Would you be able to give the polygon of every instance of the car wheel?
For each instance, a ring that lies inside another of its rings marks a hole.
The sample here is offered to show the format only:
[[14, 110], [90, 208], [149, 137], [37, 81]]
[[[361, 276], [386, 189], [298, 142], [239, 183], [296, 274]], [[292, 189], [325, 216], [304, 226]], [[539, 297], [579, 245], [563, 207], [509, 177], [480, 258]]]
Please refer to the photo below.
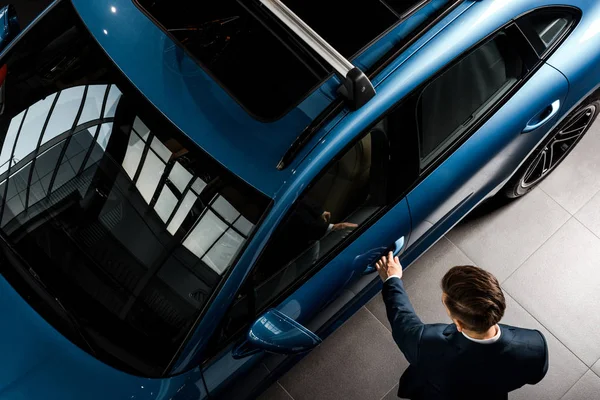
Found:
[[504, 187], [504, 195], [510, 198], [518, 198], [528, 193], [552, 172], [565, 158], [590, 128], [600, 111], [600, 100], [597, 96], [586, 100], [572, 112], [550, 133], [541, 146], [537, 148]]

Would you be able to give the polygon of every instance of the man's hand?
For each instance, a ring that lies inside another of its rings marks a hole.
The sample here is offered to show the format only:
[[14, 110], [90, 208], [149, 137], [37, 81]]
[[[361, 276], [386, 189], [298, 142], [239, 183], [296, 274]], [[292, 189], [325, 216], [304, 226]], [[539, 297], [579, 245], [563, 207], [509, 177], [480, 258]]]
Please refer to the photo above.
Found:
[[358, 227], [358, 225], [353, 223], [343, 222], [342, 223], [338, 223], [333, 225], [332, 230], [334, 231], [346, 229], [353, 229], [357, 227]]
[[397, 256], [395, 258], [391, 251], [385, 256], [381, 257], [381, 259], [376, 262], [376, 268], [379, 274], [381, 279], [385, 282], [389, 276], [395, 275], [402, 278], [402, 267]]
[[331, 213], [328, 211], [324, 211], [321, 216], [321, 217], [325, 223], [329, 223], [331, 217]]

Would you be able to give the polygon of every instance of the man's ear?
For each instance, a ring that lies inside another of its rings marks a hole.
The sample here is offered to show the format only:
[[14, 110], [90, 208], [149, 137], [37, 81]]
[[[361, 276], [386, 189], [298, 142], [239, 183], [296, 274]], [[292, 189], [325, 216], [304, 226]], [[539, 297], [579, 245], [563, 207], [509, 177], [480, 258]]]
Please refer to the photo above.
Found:
[[461, 321], [457, 319], [452, 318], [452, 319], [455, 324], [457, 328], [457, 331], [462, 332], [463, 330], [463, 325]]

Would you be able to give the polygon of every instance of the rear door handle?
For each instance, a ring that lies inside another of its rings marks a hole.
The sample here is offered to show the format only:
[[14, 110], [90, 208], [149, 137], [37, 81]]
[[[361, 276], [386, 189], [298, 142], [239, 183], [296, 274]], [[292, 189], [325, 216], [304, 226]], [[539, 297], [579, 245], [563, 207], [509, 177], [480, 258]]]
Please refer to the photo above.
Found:
[[557, 100], [547, 107], [541, 112], [531, 119], [523, 130], [523, 133], [526, 133], [535, 130], [543, 125], [555, 116], [558, 112], [560, 108], [560, 100]]
[[368, 266], [363, 273], [363, 275], [369, 274], [376, 271], [375, 262], [379, 260], [380, 257], [386, 255], [390, 251], [392, 251], [394, 256], [396, 256], [401, 252], [404, 247], [405, 243], [405, 237], [403, 236], [396, 240], [392, 246], [386, 250], [385, 254], [383, 254], [378, 258], [373, 261], [373, 264]]

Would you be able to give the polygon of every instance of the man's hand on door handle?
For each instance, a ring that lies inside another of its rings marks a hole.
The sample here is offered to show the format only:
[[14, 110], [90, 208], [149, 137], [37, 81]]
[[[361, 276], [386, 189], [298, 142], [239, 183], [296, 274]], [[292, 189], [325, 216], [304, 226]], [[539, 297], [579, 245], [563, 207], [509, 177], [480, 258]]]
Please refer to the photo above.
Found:
[[392, 251], [390, 251], [387, 255], [380, 258], [376, 263], [376, 268], [382, 281], [385, 282], [389, 278], [393, 276], [395, 277], [402, 278], [403, 270], [402, 272], [402, 267], [397, 256], [395, 258]]

